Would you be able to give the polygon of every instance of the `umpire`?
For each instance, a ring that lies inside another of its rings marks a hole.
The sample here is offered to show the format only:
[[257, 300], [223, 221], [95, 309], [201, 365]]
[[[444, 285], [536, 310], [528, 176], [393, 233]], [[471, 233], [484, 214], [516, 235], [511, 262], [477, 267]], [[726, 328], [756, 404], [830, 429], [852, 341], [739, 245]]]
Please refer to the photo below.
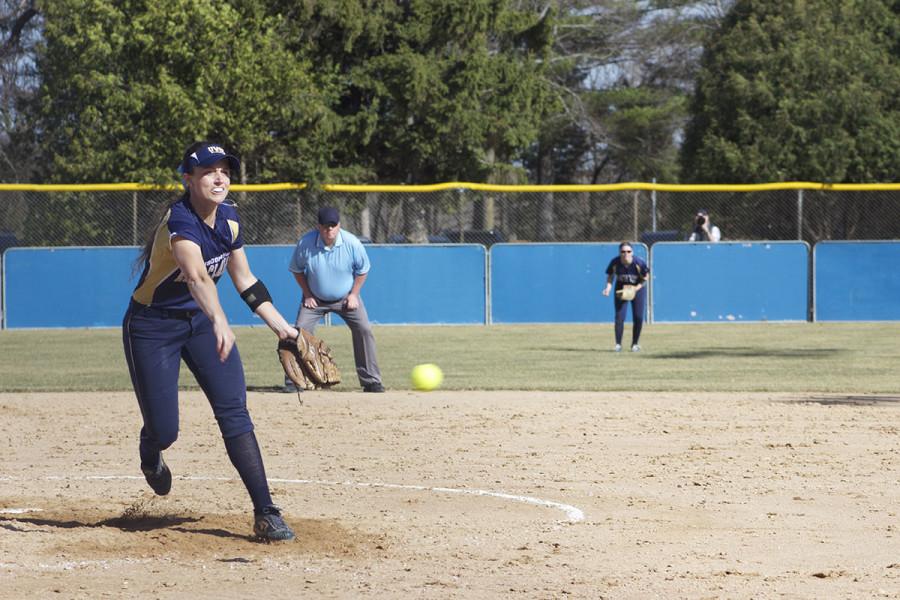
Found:
[[[370, 263], [364, 246], [356, 236], [341, 229], [339, 212], [335, 207], [321, 207], [318, 213], [318, 226], [298, 239], [289, 267], [303, 293], [295, 327], [314, 333], [316, 326], [323, 316], [331, 312], [338, 313], [351, 329], [356, 372], [364, 392], [385, 392], [377, 362], [374, 336], [360, 292], [370, 269]], [[290, 392], [297, 390], [286, 378], [284, 390]]]

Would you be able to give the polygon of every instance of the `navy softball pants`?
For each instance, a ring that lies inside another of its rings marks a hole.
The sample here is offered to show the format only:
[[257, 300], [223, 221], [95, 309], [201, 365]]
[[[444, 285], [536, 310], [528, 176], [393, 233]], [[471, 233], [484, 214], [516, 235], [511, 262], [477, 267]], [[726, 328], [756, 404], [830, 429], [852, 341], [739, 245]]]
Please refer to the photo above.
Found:
[[181, 359], [185, 361], [208, 399], [223, 437], [227, 440], [254, 430], [247, 408], [245, 379], [241, 360], [236, 344], [225, 362], [220, 362], [216, 349], [216, 341], [211, 322], [202, 311], [177, 311], [146, 307], [132, 303], [123, 319], [123, 341], [127, 363], [143, 419], [140, 442], [142, 461], [153, 465], [152, 458], [173, 444], [177, 438], [179, 429], [178, 382]]
[[630, 301], [624, 301], [617, 297], [614, 297], [615, 314], [615, 322], [614, 327], [616, 344], [621, 344], [624, 331], [624, 324], [627, 312], [628, 304], [631, 303], [633, 324], [632, 333], [632, 345], [638, 344], [643, 323], [644, 316], [646, 309], [646, 287], [642, 287], [637, 292], [634, 299]]

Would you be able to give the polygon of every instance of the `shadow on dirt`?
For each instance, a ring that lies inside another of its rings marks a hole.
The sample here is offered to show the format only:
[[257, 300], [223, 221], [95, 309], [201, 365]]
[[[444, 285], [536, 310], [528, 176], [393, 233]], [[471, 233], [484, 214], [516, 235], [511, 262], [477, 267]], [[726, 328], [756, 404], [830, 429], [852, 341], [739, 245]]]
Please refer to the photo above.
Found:
[[802, 404], [838, 405], [851, 406], [870, 406], [893, 405], [900, 406], [900, 396], [892, 395], [822, 395], [820, 396], [807, 396], [802, 398], [785, 400], [789, 403]]
[[0, 527], [13, 531], [24, 532], [26, 531], [16, 527], [16, 523], [25, 523], [37, 526], [50, 527], [66, 529], [111, 527], [127, 532], [147, 532], [166, 529], [182, 533], [201, 534], [223, 538], [248, 539], [248, 535], [239, 535], [220, 528], [198, 528], [184, 527], [183, 525], [199, 522], [203, 519], [191, 517], [181, 517], [172, 515], [156, 516], [146, 516], [123, 516], [93, 521], [46, 517], [24, 516], [11, 517], [7, 516], [0, 516]]
[[[247, 385], [247, 392], [264, 392], [269, 393], [273, 392], [284, 393], [284, 386], [282, 385], [262, 386], [264, 385]], [[296, 392], [292, 391], [288, 393], [296, 394]]]

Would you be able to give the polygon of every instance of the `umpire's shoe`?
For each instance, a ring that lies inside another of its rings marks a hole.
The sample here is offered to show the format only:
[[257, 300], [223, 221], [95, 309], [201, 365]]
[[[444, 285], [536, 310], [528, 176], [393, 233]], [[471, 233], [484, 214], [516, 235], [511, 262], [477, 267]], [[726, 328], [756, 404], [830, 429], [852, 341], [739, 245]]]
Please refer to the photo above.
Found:
[[291, 528], [286, 524], [281, 515], [280, 509], [273, 504], [262, 509], [260, 513], [255, 513], [254, 533], [258, 539], [266, 542], [279, 541], [286, 541], [293, 540], [295, 535]]
[[283, 387], [279, 389], [281, 393], [301, 393], [305, 390], [298, 389], [295, 384], [291, 381], [286, 381]]
[[156, 494], [162, 496], [167, 495], [171, 489], [172, 480], [171, 471], [164, 461], [161, 454], [159, 458], [159, 463], [156, 468], [147, 468], [142, 465], [141, 469], [147, 482]]
[[363, 386], [363, 391], [371, 393], [384, 393], [385, 389], [380, 382], [373, 382], [375, 383], [370, 383]]

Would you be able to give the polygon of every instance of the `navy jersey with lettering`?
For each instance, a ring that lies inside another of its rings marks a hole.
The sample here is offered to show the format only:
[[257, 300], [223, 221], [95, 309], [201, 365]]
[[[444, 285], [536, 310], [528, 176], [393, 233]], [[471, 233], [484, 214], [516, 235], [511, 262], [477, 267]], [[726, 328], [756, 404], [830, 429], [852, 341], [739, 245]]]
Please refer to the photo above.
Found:
[[238, 215], [234, 204], [227, 200], [217, 208], [214, 228], [209, 227], [194, 210], [187, 193], [170, 207], [154, 234], [152, 246], [132, 298], [137, 303], [158, 308], [195, 310], [199, 308], [185, 283], [183, 274], [175, 261], [172, 249], [172, 240], [177, 236], [193, 241], [199, 245], [208, 273], [216, 283], [226, 269], [230, 254], [244, 245]]
[[637, 285], [649, 277], [649, 268], [645, 261], [638, 257], [634, 257], [631, 265], [626, 265], [621, 261], [621, 257], [617, 256], [610, 261], [606, 271], [607, 275], [615, 275], [616, 280], [615, 289], [620, 289], [625, 285]]

